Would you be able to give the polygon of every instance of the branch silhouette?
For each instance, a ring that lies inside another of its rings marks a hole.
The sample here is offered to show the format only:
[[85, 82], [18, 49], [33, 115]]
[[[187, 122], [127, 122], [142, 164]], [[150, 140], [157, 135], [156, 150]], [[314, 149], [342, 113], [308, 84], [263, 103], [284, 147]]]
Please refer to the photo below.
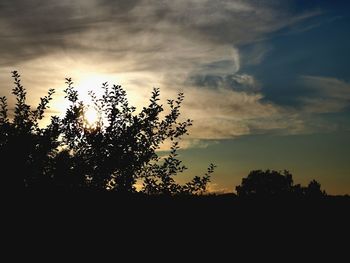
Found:
[[[214, 165], [210, 165], [206, 174], [202, 177], [197, 176], [190, 182], [184, 185], [177, 184], [174, 177], [178, 174], [183, 172], [186, 168], [178, 158], [179, 141], [188, 133], [188, 128], [193, 124], [191, 119], [180, 121], [180, 110], [184, 97], [184, 93], [179, 93], [176, 99], [167, 101], [169, 111], [162, 119], [160, 115], [165, 109], [159, 102], [160, 90], [155, 88], [152, 93], [148, 105], [136, 114], [136, 108], [130, 105], [127, 99], [126, 91], [119, 85], [109, 86], [107, 82], [102, 84], [103, 96], [98, 98], [94, 92], [89, 92], [99, 118], [93, 126], [87, 124], [85, 116], [87, 106], [79, 99], [79, 95], [71, 78], [66, 79], [65, 97], [70, 103], [63, 118], [52, 117], [49, 125], [44, 128], [39, 128], [39, 121], [43, 118], [55, 91], [51, 88], [47, 95], [41, 99], [35, 110], [31, 110], [30, 105], [26, 104], [26, 91], [22, 84], [19, 73], [15, 70], [12, 75], [15, 85], [11, 92], [16, 98], [16, 102], [13, 119], [8, 119], [8, 112], [7, 101], [5, 97], [0, 98], [0, 159], [10, 166], [6, 170], [24, 178], [24, 187], [28, 189], [60, 189], [64, 190], [85, 189], [100, 191], [115, 191], [121, 193], [132, 193], [136, 191], [135, 186], [138, 179], [144, 183], [141, 192], [148, 194], [161, 194], [166, 195], [189, 194], [201, 194], [205, 192], [211, 175], [214, 170]], [[168, 157], [160, 158], [158, 154], [159, 148], [167, 139], [173, 143]]]

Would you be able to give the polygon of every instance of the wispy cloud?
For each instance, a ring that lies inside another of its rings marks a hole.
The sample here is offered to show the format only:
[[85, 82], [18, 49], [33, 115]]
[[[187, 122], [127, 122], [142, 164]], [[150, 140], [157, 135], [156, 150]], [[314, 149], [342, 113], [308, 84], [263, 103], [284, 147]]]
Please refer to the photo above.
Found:
[[310, 113], [324, 113], [339, 112], [345, 109], [350, 106], [350, 84], [344, 81], [340, 80], [336, 78], [316, 76], [302, 76], [301, 80], [307, 89], [308, 88], [312, 93], [308, 96], [299, 99], [303, 102], [303, 111]]
[[219, 194], [232, 193], [232, 189], [228, 189], [227, 187], [223, 187], [216, 183], [213, 183], [209, 182], [207, 188], [208, 193], [211, 194]]
[[[319, 10], [295, 14], [274, 1], [188, 0], [171, 1], [141, 0], [116, 1], [108, 0], [63, 1], [11, 0], [3, 0], [0, 4], [0, 48], [2, 52], [0, 59], [0, 82], [6, 84], [1, 88], [1, 93], [10, 87], [9, 73], [10, 69], [18, 69], [23, 72], [24, 82], [36, 96], [42, 94], [48, 87], [61, 88], [64, 77], [68, 75], [76, 79], [77, 85], [81, 84], [84, 78], [92, 81], [91, 75], [106, 76], [106, 81], [116, 81], [126, 87], [133, 102], [139, 105], [147, 99], [153, 86], [161, 87], [163, 98], [172, 96], [179, 90], [184, 90], [186, 95], [184, 114], [196, 121], [191, 133], [192, 145], [202, 145], [197, 143], [199, 139], [216, 139], [231, 138], [246, 134], [273, 131], [287, 131], [291, 133], [303, 130], [303, 120], [297, 110], [284, 107], [265, 100], [259, 81], [253, 76], [240, 71], [242, 62], [248, 64], [259, 64], [271, 48], [263, 45], [257, 45], [256, 50], [249, 56], [240, 54], [239, 45], [258, 42], [262, 39], [268, 38], [271, 33], [296, 24], [319, 14]], [[62, 106], [62, 102], [58, 98], [52, 107], [59, 110]], [[305, 110], [311, 110], [312, 102], [305, 100]], [[309, 77], [305, 77], [305, 81], [323, 82]], [[333, 101], [327, 101], [329, 109]], [[58, 92], [58, 97], [62, 97], [62, 92]], [[343, 106], [332, 106], [338, 109]]]
[[253, 45], [247, 50], [244, 50], [241, 54], [241, 62], [243, 65], [247, 65], [249, 66], [253, 65], [257, 65], [263, 62], [263, 61], [269, 53], [273, 50], [272, 46], [265, 43], [257, 43]]
[[185, 112], [194, 118], [195, 124], [192, 129], [194, 137], [206, 139], [219, 139], [234, 138], [238, 136], [254, 133], [264, 133], [269, 131], [288, 130], [291, 134], [300, 129], [300, 121], [294, 110], [288, 109], [269, 102], [263, 101], [263, 96], [260, 92], [250, 93], [221, 88], [215, 90], [211, 89], [198, 89], [194, 88], [187, 90], [188, 96], [185, 105]]
[[200, 64], [203, 56], [213, 62], [225, 59], [232, 60], [230, 52], [221, 50], [232, 48], [233, 45], [255, 41], [269, 33], [290, 25], [295, 24], [316, 14], [313, 12], [295, 15], [290, 14], [287, 9], [282, 8], [270, 1], [233, 1], [229, 0], [203, 1], [192, 0], [188, 1], [160, 1], [152, 0], [114, 1], [108, 0], [64, 1], [10, 0], [3, 0], [0, 7], [1, 33], [2, 38], [1, 45], [2, 50], [6, 50], [6, 56], [1, 58], [1, 63], [12, 63], [17, 60], [29, 59], [56, 51], [77, 52], [101, 52], [103, 57], [110, 54], [112, 59], [116, 58], [122, 54], [151, 54], [156, 60], [164, 57], [164, 52], [168, 56], [176, 56], [180, 61], [182, 53], [186, 57], [189, 53], [200, 61], [193, 61]]

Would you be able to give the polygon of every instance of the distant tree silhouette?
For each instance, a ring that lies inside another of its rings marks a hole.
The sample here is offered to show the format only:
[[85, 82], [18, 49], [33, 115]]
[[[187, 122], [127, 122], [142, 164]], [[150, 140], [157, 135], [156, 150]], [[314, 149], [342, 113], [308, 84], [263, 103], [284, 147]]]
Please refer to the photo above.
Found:
[[327, 194], [321, 190], [321, 185], [315, 180], [311, 181], [307, 187], [303, 187], [299, 184], [294, 186], [292, 175], [289, 171], [285, 170], [281, 172], [273, 170], [268, 170], [264, 171], [260, 170], [251, 171], [247, 177], [242, 179], [242, 184], [236, 187], [237, 195], [244, 198], [246, 197], [250, 197], [269, 198], [273, 197], [284, 198], [319, 198], [324, 196]]
[[[3, 163], [9, 165], [5, 170], [24, 177], [24, 187], [31, 189], [38, 187], [42, 189], [52, 187], [69, 190], [75, 189], [110, 190], [125, 193], [135, 192], [135, 184], [138, 179], [143, 181], [143, 192], [147, 194], [199, 194], [205, 192], [207, 184], [214, 169], [214, 165], [210, 165], [206, 174], [202, 177], [197, 176], [190, 182], [184, 185], [178, 185], [173, 177], [187, 168], [177, 158], [178, 144], [184, 134], [188, 134], [188, 127], [192, 125], [192, 120], [179, 121], [180, 109], [184, 97], [184, 93], [179, 93], [176, 100], [167, 100], [170, 111], [163, 119], [159, 115], [165, 110], [159, 102], [159, 89], [153, 90], [149, 105], [136, 114], [136, 107], [130, 106], [126, 96], [126, 92], [120, 86], [116, 85], [109, 87], [107, 83], [103, 83], [102, 88], [105, 92], [101, 98], [90, 92], [94, 107], [99, 117], [95, 124], [89, 125], [85, 118], [86, 107], [79, 97], [71, 79], [66, 79], [67, 87], [64, 91], [70, 104], [63, 118], [51, 117], [51, 123], [45, 128], [39, 128], [39, 122], [43, 117], [54, 92], [51, 88], [47, 96], [43, 97], [37, 108], [33, 111], [26, 102], [26, 91], [22, 85], [18, 72], [14, 71], [13, 76], [15, 86], [12, 91], [17, 100], [13, 118], [8, 117], [7, 101], [5, 97], [0, 98], [0, 157]], [[165, 140], [172, 140], [172, 145], [169, 157], [159, 158], [157, 151]]]
[[255, 170], [250, 172], [247, 178], [243, 178], [241, 185], [237, 186], [236, 189], [238, 196], [243, 197], [254, 196], [263, 197], [278, 196], [282, 196], [288, 194], [292, 192], [293, 183], [292, 176], [288, 171], [283, 171], [282, 173], [272, 170], [268, 170], [264, 171], [260, 170]]
[[305, 189], [305, 193], [306, 197], [313, 198], [317, 199], [326, 195], [326, 192], [321, 190], [321, 184], [316, 181], [317, 180], [312, 180]]

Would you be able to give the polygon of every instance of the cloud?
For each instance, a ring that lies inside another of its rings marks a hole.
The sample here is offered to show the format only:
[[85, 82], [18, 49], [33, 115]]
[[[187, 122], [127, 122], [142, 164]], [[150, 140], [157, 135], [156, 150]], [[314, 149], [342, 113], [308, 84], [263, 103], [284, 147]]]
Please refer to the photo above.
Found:
[[249, 66], [253, 65], [257, 65], [263, 62], [266, 56], [273, 50], [272, 46], [265, 43], [255, 43], [255, 44], [245, 48], [240, 54], [241, 54], [241, 64]]
[[[206, 46], [217, 49], [227, 46], [255, 41], [274, 31], [299, 22], [315, 14], [311, 12], [300, 15], [293, 15], [287, 10], [273, 4], [274, 1], [263, 1], [259, 4], [255, 1], [207, 0], [200, 1], [196, 0], [163, 1], [151, 0], [115, 1], [107, 0], [63, 1], [13, 0], [2, 0], [0, 11], [2, 43], [0, 47], [5, 51], [6, 56], [1, 58], [0, 63], [11, 63], [16, 59], [30, 59], [36, 56], [41, 56], [57, 50], [94, 51], [98, 50], [112, 52], [138, 52], [145, 53], [163, 50], [172, 50], [167, 45], [176, 44], [179, 48], [183, 44], [189, 45], [193, 42], [212, 43]], [[178, 39], [184, 39], [184, 43], [178, 43]], [[224, 58], [220, 57], [211, 61], [217, 61]], [[196, 54], [200, 57], [201, 48]]]
[[316, 76], [301, 76], [301, 81], [303, 85], [311, 91], [310, 95], [299, 99], [303, 102], [303, 111], [310, 113], [326, 113], [339, 112], [345, 110], [350, 104], [350, 84], [344, 81], [340, 80], [336, 78]]
[[[309, 94], [299, 98], [300, 106], [294, 107], [279, 105], [265, 100], [263, 95], [260, 90], [250, 92], [234, 89], [228, 89], [226, 86], [215, 89], [200, 89], [195, 88], [187, 90], [186, 111], [194, 120], [194, 126], [191, 130], [193, 134], [196, 138], [215, 139], [221, 139], [234, 138], [241, 135], [265, 133], [288, 134], [294, 134], [320, 132], [329, 132], [341, 128], [335, 119], [335, 121], [322, 117], [322, 113], [337, 113], [346, 110], [350, 105], [350, 84], [344, 81], [335, 78], [316, 76], [301, 76], [300, 80], [304, 87], [309, 90]], [[248, 75], [236, 75], [236, 81], [254, 85], [253, 78]], [[348, 129], [344, 121], [343, 128]]]
[[219, 194], [232, 193], [232, 189], [228, 189], [227, 187], [223, 187], [216, 183], [209, 182], [207, 186], [207, 190], [209, 194]]
[[186, 90], [187, 97], [185, 103], [184, 112], [194, 119], [194, 125], [191, 129], [192, 134], [197, 138], [206, 139], [225, 139], [253, 133], [265, 133], [271, 131], [287, 131], [290, 133], [294, 133], [302, 129], [302, 123], [298, 116], [294, 110], [285, 108], [272, 103], [263, 101], [263, 95], [260, 93], [249, 93], [222, 88], [216, 89], [198, 89], [195, 88]]
[[255, 92], [259, 90], [260, 86], [259, 82], [252, 76], [247, 74], [241, 74], [235, 73], [237, 74], [217, 75], [208, 74], [206, 75], [199, 75], [201, 74], [191, 76], [188, 81], [188, 85], [194, 85], [200, 87], [204, 87], [214, 89], [223, 88], [246, 92], [246, 93]]
[[[204, 149], [208, 147], [219, 143], [219, 141], [211, 139], [201, 139], [185, 136], [187, 137], [183, 137], [181, 141], [179, 141], [179, 146], [182, 150], [191, 148], [192, 150], [193, 148], [200, 149]], [[170, 151], [173, 142], [168, 140], [162, 143], [159, 148], [158, 151], [162, 152], [166, 152]]]
[[[86, 93], [101, 76], [126, 87], [132, 103], [141, 105], [148, 99], [152, 86], [161, 87], [162, 98], [173, 97], [178, 90], [183, 90], [186, 95], [184, 110], [185, 117], [194, 118], [195, 124], [191, 131], [191, 145], [198, 145], [198, 139], [214, 139], [232, 138], [245, 134], [278, 131], [296, 132], [303, 129], [303, 120], [294, 109], [289, 109], [266, 101], [259, 83], [253, 76], [241, 71], [242, 57], [238, 46], [249, 43], [257, 43], [279, 30], [294, 25], [319, 14], [319, 12], [294, 13], [273, 1], [235, 0], [181, 0], [177, 1], [135, 0], [130, 1], [94, 0], [75, 1], [3, 0], [0, 4], [0, 48], [2, 52], [0, 59], [0, 80], [7, 85], [0, 87], [2, 93], [8, 89], [10, 69], [18, 69], [22, 73], [30, 94], [35, 93], [34, 97], [43, 95], [47, 88], [58, 88], [57, 98], [53, 103], [53, 110], [62, 109], [62, 93], [64, 76], [72, 76], [78, 86], [83, 83], [87, 83], [87, 87], [80, 87], [81, 91]], [[258, 64], [263, 60], [270, 47], [257, 44], [251, 55], [243, 54], [243, 62], [247, 64]]]

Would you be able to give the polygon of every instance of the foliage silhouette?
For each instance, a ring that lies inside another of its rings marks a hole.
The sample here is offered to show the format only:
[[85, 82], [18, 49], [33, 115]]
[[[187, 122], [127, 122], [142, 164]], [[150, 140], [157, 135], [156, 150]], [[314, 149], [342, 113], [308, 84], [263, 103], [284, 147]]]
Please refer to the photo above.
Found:
[[[103, 83], [102, 88], [104, 92], [103, 98], [98, 98], [94, 93], [90, 92], [94, 107], [99, 117], [94, 127], [89, 127], [84, 119], [85, 106], [79, 99], [71, 79], [65, 79], [68, 86], [65, 91], [66, 95], [71, 104], [67, 110], [66, 115], [62, 122], [63, 140], [69, 152], [73, 153], [73, 168], [84, 175], [81, 179], [84, 186], [95, 189], [107, 189], [122, 192], [135, 192], [135, 184], [138, 179], [143, 179], [143, 192], [149, 194], [170, 194], [189, 193], [193, 194], [205, 191], [209, 178], [207, 174], [200, 180], [196, 177], [189, 183], [183, 186], [176, 183], [173, 177], [186, 169], [177, 158], [178, 142], [188, 131], [188, 127], [192, 125], [192, 121], [188, 120], [181, 122], [179, 120], [181, 104], [184, 98], [184, 93], [179, 93], [176, 100], [168, 100], [170, 111], [162, 120], [159, 115], [164, 109], [159, 103], [159, 89], [154, 89], [151, 96], [149, 105], [143, 108], [140, 113], [135, 114], [136, 108], [129, 105], [125, 90], [116, 85], [109, 87], [107, 83]], [[158, 157], [157, 150], [166, 139], [173, 141], [169, 157], [162, 160]]]
[[281, 172], [273, 170], [268, 170], [264, 171], [260, 170], [255, 170], [251, 171], [247, 177], [242, 179], [241, 185], [237, 186], [236, 189], [238, 197], [245, 198], [272, 198], [276, 197], [281, 198], [305, 198], [318, 199], [326, 196], [326, 192], [321, 190], [321, 186], [316, 180], [312, 180], [307, 187], [303, 187], [299, 184], [294, 186], [292, 175], [289, 171], [285, 170]]
[[29, 105], [26, 102], [26, 91], [21, 83], [20, 76], [15, 70], [12, 75], [15, 86], [11, 92], [16, 96], [16, 101], [13, 120], [11, 122], [8, 115], [8, 107], [6, 97], [0, 98], [0, 158], [4, 166], [2, 170], [13, 173], [24, 178], [24, 186], [39, 187], [48, 179], [48, 172], [50, 168], [50, 163], [56, 152], [59, 144], [58, 140], [59, 132], [59, 119], [56, 117], [51, 118], [51, 123], [45, 128], [39, 128], [39, 122], [44, 116], [44, 111], [48, 108], [48, 104], [54, 94], [54, 90], [50, 89], [47, 96], [40, 99], [40, 103], [35, 110], [31, 110]]
[[[164, 194], [168, 195], [185, 194], [201, 194], [206, 191], [207, 185], [214, 170], [214, 165], [210, 165], [206, 174], [202, 177], [195, 176], [192, 181], [184, 185], [177, 184], [173, 177], [187, 169], [177, 158], [178, 145], [183, 136], [188, 133], [188, 127], [192, 125], [192, 120], [179, 121], [180, 110], [184, 97], [184, 93], [179, 93], [177, 99], [167, 101], [170, 111], [163, 119], [159, 116], [164, 110], [163, 105], [159, 104], [159, 89], [154, 89], [148, 106], [143, 108], [139, 114], [135, 113], [136, 107], [130, 106], [126, 97], [126, 93], [119, 84], [109, 87], [108, 83], [103, 83], [102, 88], [105, 94], [99, 99], [94, 93], [90, 92], [94, 107], [99, 117], [96, 123], [92, 125], [88, 124], [85, 117], [87, 106], [81, 101], [71, 79], [66, 79], [67, 87], [64, 91], [70, 104], [63, 118], [51, 117], [51, 123], [45, 128], [39, 128], [39, 122], [43, 117], [54, 92], [51, 88], [47, 96], [43, 97], [35, 110], [31, 110], [30, 106], [26, 102], [26, 89], [22, 86], [19, 73], [15, 70], [12, 75], [15, 86], [12, 91], [16, 98], [14, 116], [11, 120], [8, 116], [8, 105], [5, 97], [0, 98], [0, 157], [3, 162], [8, 165], [15, 162], [13, 166], [6, 170], [24, 177], [24, 187], [28, 189], [38, 188], [43, 189], [55, 188], [69, 190], [75, 189], [106, 190], [116, 191], [120, 193], [130, 193], [136, 191], [135, 186], [137, 180], [143, 180], [142, 192], [148, 194]], [[165, 140], [173, 141], [169, 156], [165, 158], [160, 158], [157, 151]]]
[[[103, 96], [99, 99], [94, 92], [89, 92], [98, 117], [96, 123], [90, 125], [85, 117], [88, 107], [79, 99], [79, 95], [70, 78], [66, 79], [65, 97], [70, 103], [63, 118], [52, 116], [49, 125], [42, 129], [38, 124], [43, 118], [55, 91], [51, 88], [33, 111], [26, 101], [26, 91], [21, 82], [20, 76], [17, 71], [13, 71], [14, 87], [11, 92], [16, 98], [14, 110], [9, 112], [6, 97], [0, 97], [0, 158], [3, 171], [7, 173], [2, 179], [6, 180], [11, 173], [24, 178], [24, 189], [72, 191], [82, 190], [97, 191], [112, 191], [120, 193], [136, 193], [135, 183], [142, 181], [142, 187], [140, 192], [146, 195], [181, 196], [200, 195], [204, 194], [216, 165], [210, 164], [204, 176], [196, 176], [188, 183], [181, 185], [176, 182], [175, 177], [187, 169], [178, 158], [179, 142], [188, 132], [188, 128], [192, 125], [192, 120], [180, 121], [180, 109], [185, 95], [180, 92], [175, 100], [167, 100], [170, 111], [161, 118], [164, 108], [159, 102], [160, 89], [154, 89], [148, 105], [137, 114], [135, 107], [129, 105], [125, 90], [116, 84], [111, 87], [106, 83], [102, 83]], [[321, 199], [327, 196], [326, 192], [321, 190], [321, 185], [313, 179], [306, 187], [293, 183], [292, 174], [285, 170], [281, 172], [272, 170], [254, 170], [236, 188], [238, 198], [282, 198]], [[166, 140], [170, 140], [172, 144], [168, 156], [159, 156], [159, 149]]]

